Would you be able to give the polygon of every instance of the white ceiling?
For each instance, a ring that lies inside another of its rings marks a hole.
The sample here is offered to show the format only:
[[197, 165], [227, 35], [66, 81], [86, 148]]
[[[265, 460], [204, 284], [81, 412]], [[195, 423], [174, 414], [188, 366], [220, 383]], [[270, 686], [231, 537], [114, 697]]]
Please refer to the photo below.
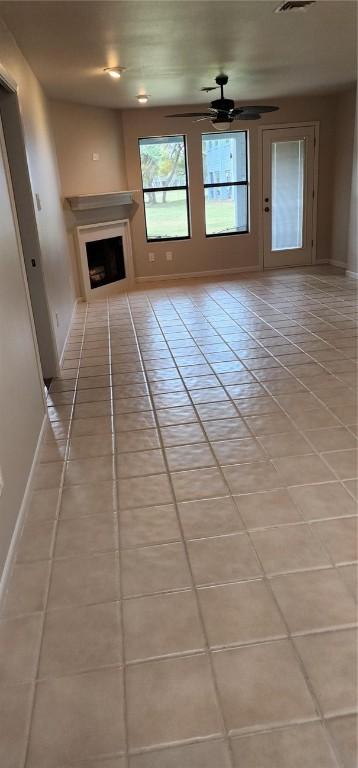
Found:
[[[82, 0], [81, 1], [0, 2], [0, 13], [50, 97], [94, 105], [124, 108], [137, 106], [136, 96], [140, 91], [150, 94], [150, 106], [204, 103], [216, 97], [200, 93], [201, 86], [210, 85], [220, 71], [228, 73], [231, 79], [225, 95], [241, 102], [309, 93], [316, 93], [339, 89], [354, 81], [356, 74], [356, 19], [357, 3], [344, 0], [319, 0], [304, 13], [274, 14], [278, 2], [269, 0], [230, 1], [222, 0], [138, 0], [103, 2]], [[103, 67], [123, 65], [129, 69], [120, 80], [113, 80], [103, 73]]]

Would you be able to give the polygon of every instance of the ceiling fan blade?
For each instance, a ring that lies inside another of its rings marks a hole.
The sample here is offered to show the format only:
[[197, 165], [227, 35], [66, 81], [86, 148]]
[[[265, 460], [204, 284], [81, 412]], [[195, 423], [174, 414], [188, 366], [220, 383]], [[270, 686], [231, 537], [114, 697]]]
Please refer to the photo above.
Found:
[[195, 123], [203, 121], [210, 119], [212, 119], [213, 116], [211, 115], [207, 115], [207, 116], [194, 119], [193, 122], [194, 123]]
[[192, 113], [181, 113], [166, 115], [165, 117], [169, 118], [176, 117], [174, 118], [183, 117], [209, 117], [212, 115], [208, 112], [194, 112]]
[[259, 120], [262, 116], [258, 113], [254, 113], [244, 112], [243, 113], [235, 115], [233, 120]]
[[256, 113], [260, 114], [276, 111], [280, 108], [273, 106], [268, 106], [244, 105], [246, 106], [241, 106], [233, 110], [234, 114], [239, 114], [243, 112], [247, 112], [251, 114]]

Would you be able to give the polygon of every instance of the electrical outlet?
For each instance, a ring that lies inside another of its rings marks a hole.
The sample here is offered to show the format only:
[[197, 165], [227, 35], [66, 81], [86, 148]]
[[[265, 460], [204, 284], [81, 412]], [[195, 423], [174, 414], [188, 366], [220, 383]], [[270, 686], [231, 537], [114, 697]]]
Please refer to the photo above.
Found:
[[35, 198], [36, 202], [37, 210], [40, 211], [42, 210], [42, 206], [40, 196], [38, 193], [35, 193]]
[[153, 252], [149, 252], [148, 254], [148, 258], [149, 262], [154, 262], [155, 260], [155, 254]]
[[92, 152], [92, 160], [94, 161], [98, 161], [99, 159], [99, 154], [94, 152], [93, 154]]
[[59, 327], [60, 322], [59, 320], [59, 316], [57, 312], [55, 313], [56, 321], [56, 325], [58, 329]]
[[166, 254], [166, 260], [168, 261], [172, 261], [173, 257], [173, 255], [171, 251], [167, 251]]

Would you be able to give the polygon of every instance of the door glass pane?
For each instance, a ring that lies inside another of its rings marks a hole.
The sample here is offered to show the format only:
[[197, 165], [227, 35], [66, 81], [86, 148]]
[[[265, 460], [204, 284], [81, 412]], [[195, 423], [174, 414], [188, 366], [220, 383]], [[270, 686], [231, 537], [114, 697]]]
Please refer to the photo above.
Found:
[[206, 235], [223, 234], [247, 231], [247, 186], [243, 186], [227, 185], [228, 186], [211, 187], [205, 188], [205, 209]]
[[271, 192], [272, 228], [272, 251], [302, 248], [303, 244], [303, 222], [304, 188], [305, 146], [305, 139], [299, 140], [272, 142], [272, 188]]

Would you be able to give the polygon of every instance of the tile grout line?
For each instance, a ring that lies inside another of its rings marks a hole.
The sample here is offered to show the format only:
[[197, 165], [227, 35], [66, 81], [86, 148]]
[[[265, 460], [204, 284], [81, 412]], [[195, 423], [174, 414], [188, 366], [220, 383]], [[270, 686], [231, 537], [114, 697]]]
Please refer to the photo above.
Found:
[[117, 576], [118, 580], [119, 598], [118, 610], [119, 614], [119, 631], [121, 635], [121, 646], [122, 662], [121, 675], [123, 690], [122, 692], [123, 706], [125, 765], [128, 766], [129, 762], [129, 730], [127, 704], [126, 677], [125, 671], [126, 665], [126, 651], [124, 635], [123, 599], [122, 590], [122, 571], [121, 558], [119, 516], [118, 487], [117, 464], [116, 439], [116, 415], [114, 409], [113, 384], [112, 367], [112, 346], [111, 323], [111, 306], [110, 299], [107, 299], [107, 315], [108, 331], [109, 353], [109, 370], [110, 380], [111, 402], [112, 438], [112, 443], [114, 450], [112, 458], [113, 464], [113, 474], [115, 482], [116, 506], [115, 522], [116, 538], [118, 545], [118, 569]]
[[[191, 586], [194, 595], [202, 632], [205, 640], [206, 647], [203, 651], [209, 663], [212, 684], [214, 689], [217, 709], [219, 717], [221, 721], [221, 731], [226, 743], [232, 768], [234, 767], [234, 758], [228, 731], [226, 725], [222, 703], [210, 652], [210, 647], [207, 636], [205, 624], [203, 617], [199, 598], [193, 574], [187, 546], [178, 509], [178, 505], [170, 472], [167, 460], [156, 410], [154, 407], [151, 391], [149, 396], [151, 401], [162, 452], [175, 509], [176, 513], [177, 521], [181, 535], [181, 540], [185, 553], [186, 561], [190, 576], [191, 582]], [[138, 347], [138, 351], [142, 360], [141, 351], [129, 300], [128, 301], [129, 307], [134, 331]]]
[[[70, 435], [75, 398], [74, 397], [71, 410], [71, 416], [69, 429], [67, 433], [65, 453], [59, 486], [59, 490], [56, 508], [56, 515], [54, 521], [54, 528], [51, 545], [49, 561], [50, 563], [50, 568], [44, 597], [43, 608], [41, 612], [41, 624], [37, 657], [35, 665], [33, 684], [33, 693], [28, 722], [23, 759], [23, 768], [25, 768], [28, 761], [32, 727], [36, 701], [38, 681], [38, 677], [44, 634], [47, 606], [52, 581], [53, 559], [56, 543], [60, 510], [66, 466], [66, 459], [69, 447]], [[78, 365], [76, 382], [78, 378], [79, 363]], [[81, 350], [83, 345], [83, 336], [82, 341]]]
[[[335, 746], [334, 742], [326, 725], [324, 715], [304, 664], [299, 654], [294, 642], [287, 622], [273, 591], [271, 581], [267, 576], [260, 558], [249, 531], [247, 534], [261, 568], [263, 576], [263, 580], [266, 585], [279, 613], [287, 632], [287, 637], [292, 651], [300, 669], [313, 702], [320, 719], [321, 724], [326, 734], [326, 738], [335, 757], [337, 764], [344, 768], [343, 764], [338, 759], [338, 751]], [[225, 476], [219, 463], [216, 464], [221, 474], [223, 481], [227, 485]], [[232, 732], [228, 729], [229, 738], [236, 734], [234, 730]], [[231, 501], [235, 504], [230, 488], [228, 486]], [[214, 652], [208, 643], [210, 655]], [[226, 647], [224, 651], [229, 649]], [[270, 641], [275, 643], [275, 640]]]
[[[290, 414], [286, 411], [277, 398], [277, 395], [272, 394], [267, 388], [264, 381], [258, 380], [258, 383], [265, 389], [268, 394], [276, 403], [283, 412], [289, 419], [293, 425], [295, 429], [304, 439], [308, 440], [306, 434], [296, 424], [294, 420]], [[339, 476], [330, 466], [326, 459], [322, 458], [322, 453], [319, 452], [312, 443], [310, 440], [309, 443], [313, 448], [313, 453], [319, 455], [327, 466], [329, 471], [333, 473], [340, 484], [343, 485], [343, 483]], [[266, 349], [260, 339], [256, 339], [251, 333], [251, 332], [244, 329], [239, 325], [235, 319], [234, 322], [242, 332], [243, 329], [245, 333], [252, 337], [255, 342], [259, 344], [262, 349]], [[314, 393], [314, 396], [323, 407], [328, 411], [330, 411], [329, 407]], [[240, 417], [243, 418], [246, 425], [249, 429], [255, 439], [259, 438], [259, 436], [252, 432], [249, 425], [246, 422], [245, 416], [241, 416], [240, 411], [239, 413]], [[280, 366], [289, 372], [296, 380], [301, 381], [293, 374], [291, 374], [290, 370], [287, 366], [280, 363]], [[234, 354], [245, 367], [246, 368], [244, 361], [242, 361], [237, 353], [233, 350]], [[301, 382], [310, 395], [312, 393], [308, 386], [303, 382]], [[235, 406], [238, 410], [240, 406], [236, 406], [235, 400], [231, 397], [230, 393], [227, 393]], [[339, 418], [338, 420], [343, 428], [346, 428], [342, 421]], [[219, 332], [222, 343], [227, 344]], [[231, 315], [224, 310], [224, 311], [232, 321]], [[249, 372], [254, 375], [255, 379], [257, 379], [253, 370]], [[274, 458], [269, 457], [270, 461], [274, 462]], [[214, 326], [213, 327], [216, 333], [217, 332]], [[264, 323], [269, 325], [265, 320]], [[274, 355], [270, 355], [275, 359]], [[261, 320], [261, 319], [258, 315], [258, 319]], [[275, 332], [276, 333], [275, 329], [271, 326]], [[226, 389], [225, 385], [222, 386]], [[333, 414], [336, 419], [337, 417]], [[208, 362], [209, 366], [211, 364]]]
[[[297, 661], [305, 680], [316, 710], [319, 714], [321, 723], [323, 723], [323, 715], [318, 703], [317, 698], [311, 685], [303, 663], [297, 652], [296, 648], [292, 640], [291, 634], [284, 616], [278, 604], [269, 579], [266, 575], [266, 573], [248, 530], [246, 532], [262, 571], [262, 580], [265, 582], [269, 592], [274, 601], [286, 629], [287, 635], [284, 639], [289, 641], [293, 654]], [[230, 488], [227, 483], [219, 462], [217, 462], [217, 468], [220, 473], [225, 486], [228, 487], [228, 493], [235, 507], [236, 507]], [[219, 651], [211, 647], [206, 634], [206, 629], [204, 619], [202, 619], [204, 629], [210, 655]], [[227, 732], [230, 740], [235, 731], [232, 732], [226, 727]], [[216, 675], [213, 665], [212, 668], [214, 679], [216, 679]], [[272, 638], [266, 642], [276, 642]], [[225, 646], [224, 652], [229, 648]], [[193, 404], [195, 412], [196, 412], [195, 404]], [[202, 422], [199, 415], [199, 423]], [[248, 642], [247, 646], [253, 645]], [[200, 606], [200, 599], [197, 604]], [[239, 647], [247, 647], [242, 645]], [[187, 329], [190, 335], [190, 330]], [[195, 581], [194, 586], [196, 590]], [[223, 712], [224, 719], [225, 717]]]
[[[77, 395], [77, 385], [75, 391], [75, 396], [72, 405], [72, 409], [70, 423], [71, 421], [70, 427], [70, 431], [68, 432], [67, 439], [67, 450], [66, 452], [64, 465], [66, 465], [66, 462], [68, 454], [68, 447], [70, 440], [70, 433], [72, 429], [73, 415], [74, 409], [75, 399]], [[277, 359], [274, 354], [269, 351], [264, 345], [264, 343], [259, 339], [254, 338], [255, 342], [259, 344], [262, 348], [268, 351], [269, 355], [275, 359]], [[349, 427], [348, 427], [339, 419], [338, 418], [339, 423], [343, 425], [343, 427], [349, 431]], [[280, 409], [293, 421], [293, 420], [285, 410], [279, 405]], [[115, 462], [116, 461], [117, 455], [118, 454], [116, 452], [112, 453], [112, 459], [114, 458]], [[111, 384], [112, 406], [113, 404], [113, 398], [112, 377], [111, 379]], [[113, 424], [113, 420], [115, 416], [113, 407], [112, 409], [111, 416], [112, 420], [112, 424]], [[319, 455], [320, 455], [318, 450], [313, 447], [313, 453]], [[310, 389], [309, 390], [309, 386], [303, 383], [304, 388], [312, 393]], [[276, 397], [269, 392], [269, 396], [275, 401], [276, 401]], [[265, 389], [265, 383], [259, 380], [259, 384]], [[175, 366], [177, 366], [176, 360], [174, 361], [173, 355], [171, 351], [170, 354], [173, 360]], [[274, 459], [269, 457], [269, 461], [275, 466]], [[334, 378], [338, 378], [336, 379], [341, 382], [338, 377], [336, 377], [334, 373], [330, 372], [329, 372]], [[113, 428], [112, 430], [112, 438], [113, 440], [115, 435], [115, 431]], [[341, 486], [343, 486], [343, 483], [337, 475], [337, 478]], [[77, 381], [78, 383], [79, 369], [79, 365], [78, 363], [77, 374]], [[161, 445], [164, 457], [165, 455], [165, 446], [164, 448], [162, 444]], [[234, 406], [236, 405], [235, 402], [231, 396], [229, 394], [230, 401], [234, 402]], [[166, 463], [168, 476], [170, 477], [170, 474], [168, 465]], [[245, 530], [242, 532], [245, 532], [249, 534], [249, 539], [250, 537], [250, 532], [246, 529], [245, 525]], [[269, 324], [264, 319], [263, 321], [261, 317], [260, 320], [262, 323]], [[197, 413], [197, 410], [194, 403], [193, 405], [195, 413]], [[210, 442], [206, 436], [206, 443], [210, 445]], [[200, 353], [207, 359], [205, 353], [202, 353], [200, 349]], [[237, 359], [238, 355], [234, 349], [234, 354]], [[324, 402], [324, 407], [329, 410], [329, 406], [327, 406]], [[279, 335], [283, 335], [275, 329], [274, 328], [275, 333], [279, 333]], [[59, 492], [59, 496], [62, 491], [63, 486], [62, 485]], [[180, 379], [182, 382], [183, 378], [181, 372], [180, 375]], [[300, 430], [295, 426], [295, 429], [301, 434]], [[219, 332], [219, 336], [222, 341], [223, 341], [223, 338]], [[224, 343], [228, 346], [230, 346], [229, 342], [223, 342]], [[253, 434], [254, 439], [259, 441], [255, 434], [254, 436]], [[157, 409], [155, 408], [153, 413], [157, 414]], [[329, 467], [330, 471], [334, 474], [336, 473]], [[220, 383], [224, 390], [226, 389], [225, 386]], [[209, 361], [207, 361], [207, 363], [211, 368], [211, 365]], [[159, 426], [159, 435], [161, 435], [161, 430]], [[56, 527], [58, 523], [58, 513], [56, 519], [57, 520]], [[152, 402], [152, 391], [149, 396], [150, 396]], [[302, 523], [306, 523], [309, 521], [303, 520]], [[199, 423], [202, 423], [200, 416], [199, 418]], [[197, 345], [195, 338], [194, 340], [196, 347]], [[205, 322], [208, 322], [204, 315]], [[317, 394], [313, 393], [316, 398], [317, 398]], [[165, 331], [163, 336], [163, 340], [165, 337]], [[230, 496], [235, 495], [230, 492]], [[124, 630], [124, 626], [122, 624], [122, 630]], [[109, 318], [109, 313], [107, 310], [107, 314]], [[111, 350], [110, 352], [110, 361], [111, 359]], [[185, 382], [184, 380], [184, 387], [186, 387]], [[288, 341], [288, 343], [292, 343], [294, 342]], [[283, 367], [286, 367], [281, 365], [283, 364], [281, 363], [279, 364]], [[180, 318], [182, 323], [183, 322], [182, 318]], [[236, 325], [237, 324], [235, 319], [234, 321]], [[239, 411], [240, 418], [242, 418], [240, 413]], [[306, 351], [303, 353], [307, 355]], [[333, 480], [329, 482], [336, 482]], [[177, 506], [176, 501], [175, 502], [175, 506]], [[211, 649], [209, 649], [210, 654], [211, 653]], [[217, 465], [220, 463], [216, 460], [217, 461]], [[241, 328], [240, 324], [238, 328]], [[305, 332], [307, 332], [307, 329], [305, 329]], [[214, 333], [217, 333], [216, 329]], [[226, 481], [224, 477], [225, 483], [226, 485]], [[194, 588], [196, 589], [196, 587], [194, 584]], [[165, 342], [168, 347], [166, 340]], [[247, 463], [252, 463], [250, 462], [244, 462]], [[175, 495], [173, 497], [175, 500]], [[255, 374], [252, 375], [255, 377]], [[244, 418], [244, 422], [246, 423], [245, 420]], [[159, 326], [161, 328], [160, 323]], [[347, 492], [349, 492], [347, 488]], [[338, 518], [334, 518], [332, 519], [336, 519]], [[320, 365], [319, 361], [318, 364]], [[324, 369], [324, 366], [320, 366], [323, 367]], [[247, 331], [244, 332], [247, 333]], [[310, 333], [312, 333], [311, 330]], [[185, 322], [184, 325], [185, 327]], [[216, 378], [216, 373], [215, 376]]]

